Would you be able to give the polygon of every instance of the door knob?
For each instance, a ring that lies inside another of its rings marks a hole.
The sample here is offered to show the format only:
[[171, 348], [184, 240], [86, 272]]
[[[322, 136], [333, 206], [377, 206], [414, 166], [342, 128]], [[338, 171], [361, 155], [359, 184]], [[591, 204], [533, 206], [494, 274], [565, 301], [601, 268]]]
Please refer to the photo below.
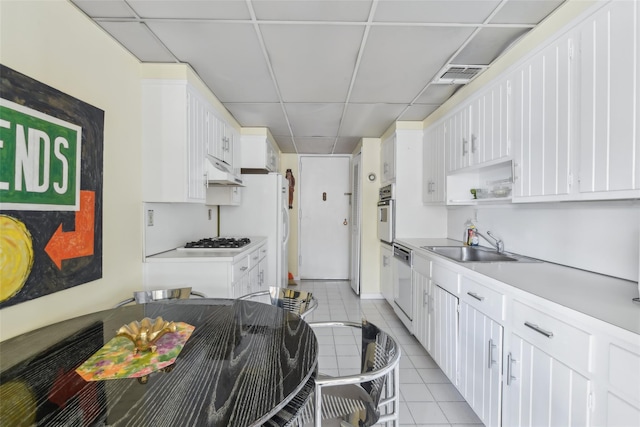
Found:
[[345, 217], [343, 224], [343, 225], [347, 226], [345, 225], [348, 225], [348, 222], [346, 218]]

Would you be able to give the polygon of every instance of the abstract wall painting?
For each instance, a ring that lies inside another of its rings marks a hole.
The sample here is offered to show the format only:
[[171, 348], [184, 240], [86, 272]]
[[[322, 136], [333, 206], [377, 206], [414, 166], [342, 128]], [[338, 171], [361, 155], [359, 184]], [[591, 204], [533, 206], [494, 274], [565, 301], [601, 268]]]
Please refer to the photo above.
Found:
[[0, 309], [102, 278], [102, 224], [104, 111], [0, 64]]

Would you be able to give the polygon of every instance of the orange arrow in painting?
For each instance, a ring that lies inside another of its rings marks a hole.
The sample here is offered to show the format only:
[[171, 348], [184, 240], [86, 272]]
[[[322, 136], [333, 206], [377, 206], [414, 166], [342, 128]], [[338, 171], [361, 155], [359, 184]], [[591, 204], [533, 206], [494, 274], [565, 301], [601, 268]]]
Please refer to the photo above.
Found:
[[75, 225], [75, 231], [67, 232], [62, 232], [62, 225], [60, 225], [45, 247], [45, 251], [60, 270], [62, 269], [62, 260], [86, 256], [94, 254], [94, 234], [95, 212], [95, 192], [91, 191], [80, 191], [80, 209], [76, 212]]

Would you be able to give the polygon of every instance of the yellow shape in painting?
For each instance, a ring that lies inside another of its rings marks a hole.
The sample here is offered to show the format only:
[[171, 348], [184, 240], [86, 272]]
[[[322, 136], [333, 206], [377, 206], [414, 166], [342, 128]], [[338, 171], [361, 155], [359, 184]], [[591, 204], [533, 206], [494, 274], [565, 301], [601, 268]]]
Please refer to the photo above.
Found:
[[31, 235], [23, 223], [17, 219], [4, 215], [0, 215], [0, 302], [4, 301], [14, 296], [24, 285], [30, 273], [34, 260]]
[[26, 384], [19, 381], [10, 381], [0, 385], [0, 425], [5, 426], [29, 426], [34, 425], [36, 413], [36, 402], [33, 394]]

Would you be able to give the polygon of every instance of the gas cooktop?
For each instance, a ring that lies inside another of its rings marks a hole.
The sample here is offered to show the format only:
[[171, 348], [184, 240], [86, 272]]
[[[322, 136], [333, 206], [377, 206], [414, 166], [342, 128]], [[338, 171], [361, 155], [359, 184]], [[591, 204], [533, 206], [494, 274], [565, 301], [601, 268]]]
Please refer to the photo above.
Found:
[[233, 250], [240, 250], [247, 245], [251, 243], [251, 239], [246, 238], [216, 237], [211, 238], [206, 238], [191, 242], [186, 243], [183, 248], [178, 248], [178, 250], [224, 250], [228, 251]]

